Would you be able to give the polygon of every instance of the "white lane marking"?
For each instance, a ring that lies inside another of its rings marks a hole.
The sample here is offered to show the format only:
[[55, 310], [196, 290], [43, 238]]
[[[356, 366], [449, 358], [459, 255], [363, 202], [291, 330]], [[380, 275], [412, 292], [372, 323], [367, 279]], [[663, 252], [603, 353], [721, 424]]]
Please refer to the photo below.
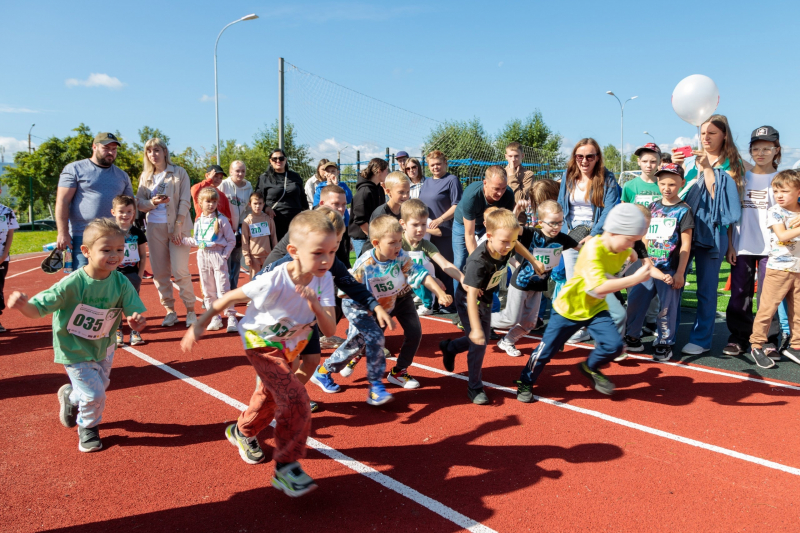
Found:
[[[422, 494], [408, 486], [370, 467], [315, 439], [309, 437], [306, 445], [339, 463], [400, 494], [461, 527], [475, 533], [497, 533], [497, 532], [433, 499]], [[246, 410], [247, 405], [224, 394], [201, 382], [196, 380], [132, 347], [124, 346], [125, 350], [156, 367], [216, 398], [240, 411]]]
[[[668, 439], [756, 464], [794, 475], [800, 476], [800, 468], [796, 468], [732, 450], [692, 439], [640, 424], [632, 422], [603, 413], [557, 401], [552, 399], [534, 395], [537, 401], [597, 418], [626, 427]], [[468, 377], [460, 374], [451, 373], [440, 369], [412, 362], [412, 366], [424, 369], [434, 373], [468, 381]], [[483, 381], [484, 386], [495, 389], [515, 395], [517, 390]]]
[[[679, 363], [667, 361], [660, 362], [656, 361], [649, 357], [628, 353], [628, 357], [643, 360], [655, 364], [661, 364], [689, 370], [728, 377], [746, 381], [765, 384], [776, 387], [795, 390], [800, 390], [800, 386], [774, 381], [750, 377], [748, 376], [721, 371], [694, 365], [690, 363]], [[575, 347], [587, 349], [594, 349], [593, 345], [573, 343], [565, 343], [565, 345]], [[452, 325], [452, 321], [445, 319], [441, 319], [425, 316], [419, 317]], [[523, 337], [541, 341], [541, 336], [525, 335]], [[493, 328], [495, 331], [508, 333], [503, 329]]]
[[[236, 317], [239, 318], [243, 318], [245, 315], [237, 311], [236, 313]], [[179, 291], [181, 291], [180, 290], [179, 286], [175, 283], [173, 282], [172, 284], [175, 289]], [[196, 300], [201, 303], [205, 301], [201, 298], [195, 295]]]
[[37, 267], [32, 269], [14, 274], [6, 277], [6, 280], [28, 273], [41, 269], [41, 267]]
[[42, 259], [48, 256], [50, 252], [48, 252], [41, 255], [33, 256], [22, 258], [15, 258], [15, 256], [10, 256], [10, 262], [13, 263], [30, 260], [33, 259]]

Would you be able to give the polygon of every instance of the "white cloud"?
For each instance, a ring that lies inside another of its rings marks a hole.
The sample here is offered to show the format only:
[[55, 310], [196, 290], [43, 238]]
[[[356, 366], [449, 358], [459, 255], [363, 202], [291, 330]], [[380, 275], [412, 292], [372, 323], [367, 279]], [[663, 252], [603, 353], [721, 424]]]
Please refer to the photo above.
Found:
[[[203, 94], [201, 98], [198, 100], [201, 102], [214, 102], [214, 96], [212, 95], [208, 96], [210, 95]], [[218, 96], [220, 100], [226, 99], [227, 97], [223, 94], [219, 94]]]
[[0, 104], [0, 113], [38, 113], [39, 111], [26, 108], [18, 108]]
[[75, 78], [71, 78], [64, 81], [67, 87], [74, 87], [78, 86], [91, 87], [104, 87], [116, 90], [120, 89], [126, 85], [117, 78], [103, 73], [91, 73], [86, 80], [79, 80]]
[[[28, 148], [27, 139], [21, 140], [11, 137], [0, 137], [0, 146], [5, 147], [4, 158], [6, 162], [11, 162], [15, 153], [21, 151], [27, 151]], [[32, 146], [36, 149], [37, 144], [32, 142]]]
[[[357, 151], [360, 151], [360, 159], [362, 162], [374, 158], [385, 158], [386, 152], [386, 147], [375, 142], [367, 141], [358, 144], [339, 141], [332, 137], [320, 142], [310, 148], [310, 155], [315, 162], [323, 158], [334, 161], [336, 161], [339, 150], [342, 150], [341, 161], [342, 165], [356, 163]], [[403, 150], [409, 153], [413, 157], [419, 157], [422, 152], [422, 145], [417, 146], [389, 147], [391, 155]]]

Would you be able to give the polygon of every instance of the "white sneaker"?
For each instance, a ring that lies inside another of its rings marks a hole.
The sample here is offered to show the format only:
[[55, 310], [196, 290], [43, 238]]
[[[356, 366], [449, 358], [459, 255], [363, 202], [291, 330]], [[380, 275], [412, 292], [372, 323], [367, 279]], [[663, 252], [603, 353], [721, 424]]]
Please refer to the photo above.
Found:
[[414, 303], [418, 306], [422, 304], [422, 303], [421, 299], [417, 296], [415, 295], [413, 298]]
[[403, 370], [402, 372], [395, 374], [390, 370], [387, 376], [387, 380], [388, 382], [402, 387], [406, 389], [414, 389], [419, 388], [420, 385], [419, 382], [408, 374], [407, 370]]
[[176, 324], [178, 319], [177, 314], [173, 311], [169, 311], [166, 315], [161, 325], [163, 327], [170, 327]]
[[214, 316], [209, 324], [206, 329], [209, 331], [216, 331], [221, 329], [223, 325], [222, 319], [217, 315], [218, 316]]
[[508, 341], [507, 341], [505, 337], [498, 341], [497, 346], [502, 350], [506, 352], [509, 356], [514, 357], [518, 357], [522, 355], [522, 352], [516, 348], [514, 344]]
[[687, 343], [681, 350], [683, 354], [692, 355], [699, 355], [706, 352], [710, 351], [710, 349], [706, 349], [692, 343]]
[[614, 362], [620, 362], [624, 360], [628, 357], [628, 353], [624, 350], [623, 351], [621, 354], [614, 358]]
[[391, 357], [391, 353], [388, 349], [384, 348], [383, 351], [385, 357]]
[[188, 328], [192, 326], [197, 323], [197, 317], [195, 312], [187, 312], [186, 321], [186, 328]]
[[582, 342], [590, 340], [591, 336], [590, 336], [585, 328], [581, 328], [573, 334], [567, 341], [569, 343], [575, 343]]
[[434, 310], [426, 307], [424, 306], [420, 306], [417, 308], [417, 312], [418, 316], [426, 316], [434, 314]]
[[238, 332], [237, 323], [238, 325], [236, 318], [231, 316], [232, 317], [228, 317], [227, 322], [227, 327], [226, 332], [229, 333], [236, 333]]

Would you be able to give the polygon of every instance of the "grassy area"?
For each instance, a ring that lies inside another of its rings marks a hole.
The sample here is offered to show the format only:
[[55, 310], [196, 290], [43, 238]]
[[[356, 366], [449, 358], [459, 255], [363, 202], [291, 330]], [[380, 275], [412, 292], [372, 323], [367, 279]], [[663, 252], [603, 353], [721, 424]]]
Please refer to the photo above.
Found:
[[42, 252], [43, 245], [57, 241], [57, 231], [26, 231], [22, 232], [16, 231], [14, 234], [11, 250], [11, 255], [33, 252]]

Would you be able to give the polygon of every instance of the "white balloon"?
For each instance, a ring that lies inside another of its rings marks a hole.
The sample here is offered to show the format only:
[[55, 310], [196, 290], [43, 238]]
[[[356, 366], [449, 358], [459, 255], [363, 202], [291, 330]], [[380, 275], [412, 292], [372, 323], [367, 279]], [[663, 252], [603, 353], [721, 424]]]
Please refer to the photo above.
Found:
[[672, 105], [675, 112], [682, 120], [699, 127], [705, 121], [714, 114], [719, 102], [719, 91], [713, 80], [707, 76], [696, 74], [687, 77], [680, 81], [675, 88], [672, 95]]

